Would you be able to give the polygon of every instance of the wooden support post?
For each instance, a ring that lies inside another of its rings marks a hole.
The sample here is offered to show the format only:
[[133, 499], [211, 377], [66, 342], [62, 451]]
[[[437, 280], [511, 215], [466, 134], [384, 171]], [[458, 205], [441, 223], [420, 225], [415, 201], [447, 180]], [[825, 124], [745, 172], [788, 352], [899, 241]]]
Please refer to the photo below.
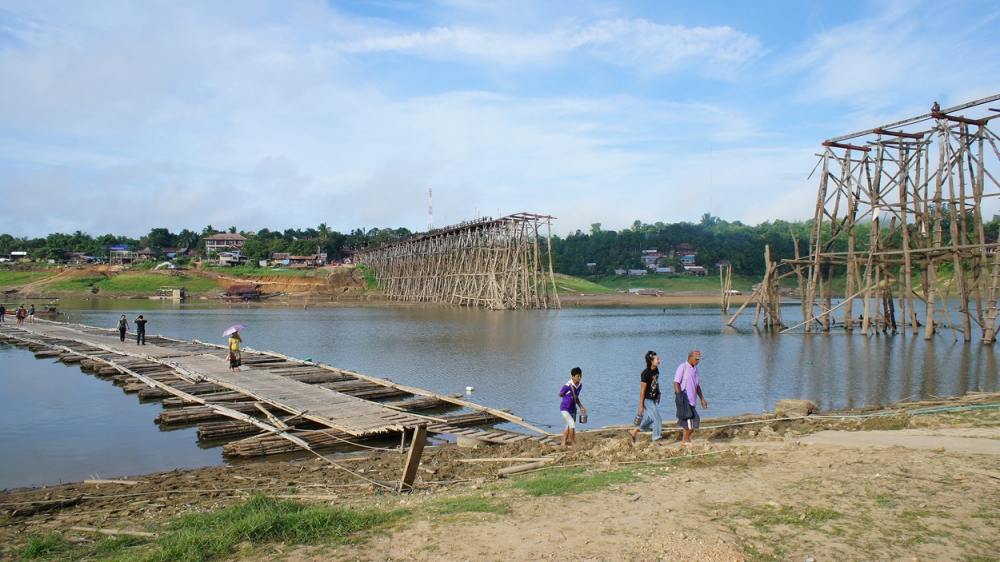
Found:
[[402, 476], [399, 487], [399, 492], [407, 492], [412, 491], [415, 478], [421, 459], [427, 436], [427, 425], [419, 425], [414, 428], [410, 447], [405, 462]]

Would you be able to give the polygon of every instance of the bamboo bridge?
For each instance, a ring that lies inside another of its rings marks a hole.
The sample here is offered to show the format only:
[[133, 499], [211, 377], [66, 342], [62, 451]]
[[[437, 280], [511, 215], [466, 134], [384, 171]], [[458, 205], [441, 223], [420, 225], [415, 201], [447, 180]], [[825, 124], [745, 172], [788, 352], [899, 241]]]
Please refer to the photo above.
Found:
[[[406, 239], [359, 251], [354, 255], [357, 261], [371, 268], [379, 287], [387, 297], [394, 300], [445, 303], [499, 310], [513, 310], [559, 308], [560, 304], [554, 276], [551, 242], [551, 216], [528, 213], [518, 213], [495, 219], [488, 217], [415, 235]], [[546, 250], [541, 247], [541, 238], [545, 238]]]
[[[121, 385], [126, 393], [137, 393], [141, 401], [159, 401], [164, 408], [155, 421], [163, 428], [198, 425], [198, 439], [207, 445], [223, 445], [223, 455], [228, 458], [248, 458], [306, 451], [316, 454], [320, 450], [370, 448], [366, 443], [399, 439], [401, 452], [407, 437], [411, 437], [411, 455], [417, 449], [416, 465], [427, 434], [461, 437], [492, 444], [514, 443], [530, 439], [552, 444], [552, 435], [511, 413], [383, 379], [267, 351], [244, 349], [240, 372], [229, 371], [226, 347], [194, 340], [188, 341], [157, 335], [146, 337], [147, 345], [137, 346], [133, 340], [120, 341], [116, 330], [37, 319], [20, 327], [0, 323], [0, 341], [28, 348], [39, 358], [54, 358]], [[534, 435], [486, 427], [505, 421], [531, 430]], [[416, 464], [411, 468], [407, 487], [411, 485]], [[462, 410], [444, 415], [440, 411]]]

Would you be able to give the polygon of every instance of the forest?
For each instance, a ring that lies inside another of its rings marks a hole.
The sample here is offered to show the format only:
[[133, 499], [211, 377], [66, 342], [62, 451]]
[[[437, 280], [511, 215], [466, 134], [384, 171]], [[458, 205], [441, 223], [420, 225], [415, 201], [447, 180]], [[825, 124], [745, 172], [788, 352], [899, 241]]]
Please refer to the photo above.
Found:
[[[605, 230], [600, 223], [593, 223], [588, 231], [577, 230], [567, 236], [553, 236], [552, 243], [554, 263], [558, 272], [576, 276], [607, 275], [620, 268], [640, 268], [642, 251], [654, 249], [666, 255], [680, 244], [687, 244], [694, 248], [697, 264], [704, 266], [712, 273], [717, 262], [728, 260], [738, 275], [760, 275], [764, 272], [763, 254], [765, 245], [770, 245], [772, 258], [777, 260], [794, 258], [795, 252], [793, 237], [798, 240], [800, 253], [806, 255], [813, 221], [768, 221], [753, 226], [704, 214], [699, 222], [647, 223], [636, 221], [629, 227], [616, 230]], [[175, 234], [166, 228], [155, 228], [139, 239], [113, 234], [94, 236], [78, 231], [72, 234], [54, 233], [42, 238], [16, 238], [8, 234], [0, 234], [0, 254], [26, 250], [35, 260], [62, 260], [69, 252], [80, 252], [99, 257], [105, 256], [110, 245], [127, 244], [133, 249], [151, 248], [155, 250], [185, 248], [204, 255], [204, 237], [221, 232], [239, 232], [235, 226], [219, 231], [210, 225], [198, 232], [184, 229]], [[263, 229], [256, 232], [240, 232], [248, 238], [242, 251], [253, 265], [277, 252], [304, 255], [325, 252], [330, 260], [342, 259], [358, 249], [403, 239], [415, 233], [405, 228], [357, 228], [345, 234], [332, 230], [324, 223], [314, 228], [275, 230]], [[988, 242], [996, 241], [1000, 232], [1000, 215], [984, 225]], [[679, 266], [679, 255], [661, 258], [661, 265]], [[861, 229], [858, 247], [866, 247], [869, 229]], [[837, 239], [833, 248], [845, 249], [846, 240]], [[830, 225], [823, 224], [824, 237], [829, 238]]]

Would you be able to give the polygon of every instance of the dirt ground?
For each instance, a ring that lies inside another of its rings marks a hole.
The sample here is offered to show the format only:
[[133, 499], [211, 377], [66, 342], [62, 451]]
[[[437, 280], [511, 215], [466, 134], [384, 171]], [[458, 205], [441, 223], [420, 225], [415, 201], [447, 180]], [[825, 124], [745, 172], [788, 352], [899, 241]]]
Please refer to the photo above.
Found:
[[[402, 455], [386, 452], [336, 460], [342, 471], [316, 458], [161, 473], [132, 478], [136, 485], [83, 483], [0, 492], [0, 558], [8, 556], [31, 535], [54, 531], [85, 541], [87, 535], [69, 529], [74, 526], [146, 530], [177, 514], [214, 509], [258, 493], [332, 505], [409, 509], [414, 515], [354, 546], [268, 546], [253, 553], [249, 559], [344, 560], [609, 560], [870, 560], [874, 559], [998, 560], [1000, 537], [1000, 409], [985, 409], [933, 414], [779, 420], [705, 420], [705, 426], [743, 424], [699, 431], [693, 447], [649, 444], [646, 436], [633, 446], [621, 429], [581, 434], [577, 447], [569, 450], [533, 443], [473, 449], [445, 446], [426, 449], [414, 494], [393, 495], [360, 478], [386, 482], [399, 477]], [[556, 478], [575, 470], [587, 475], [619, 477], [586, 492], [533, 496], [518, 484], [554, 472]], [[443, 498], [480, 499], [504, 506], [503, 512], [442, 514], [427, 508]], [[551, 457], [553, 469], [498, 480], [497, 469], [523, 461], [488, 462], [500, 458], [537, 458]], [[980, 395], [975, 401], [997, 403], [1000, 395]], [[72, 505], [53, 507], [58, 500], [68, 500]]]

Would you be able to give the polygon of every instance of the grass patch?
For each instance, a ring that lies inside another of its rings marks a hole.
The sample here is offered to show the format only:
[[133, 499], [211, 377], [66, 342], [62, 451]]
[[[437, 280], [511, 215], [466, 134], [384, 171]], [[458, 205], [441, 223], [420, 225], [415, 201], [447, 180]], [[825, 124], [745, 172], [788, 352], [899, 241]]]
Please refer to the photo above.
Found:
[[[657, 289], [667, 292], [709, 292], [718, 293], [720, 289], [720, 283], [717, 270], [714, 275], [709, 275], [702, 277], [686, 275], [648, 275], [641, 277], [611, 276], [598, 276], [586, 278], [591, 282], [613, 290], [632, 288], [646, 288]], [[748, 293], [759, 279], [747, 276], [733, 275], [733, 288]]]
[[798, 511], [786, 506], [776, 507], [769, 505], [761, 505], [759, 506], [745, 506], [740, 509], [739, 516], [748, 520], [756, 528], [767, 531], [773, 526], [782, 525], [815, 529], [827, 522], [842, 517], [840, 513], [832, 509], [817, 507], [809, 507], [802, 511]]
[[167, 523], [157, 539], [149, 540], [133, 537], [118, 537], [106, 538], [89, 545], [77, 546], [70, 544], [58, 534], [31, 537], [17, 553], [24, 559], [53, 559], [80, 560], [103, 559], [154, 562], [197, 562], [230, 558], [268, 543], [280, 543], [284, 545], [328, 543], [348, 544], [361, 541], [365, 532], [396, 521], [407, 514], [405, 510], [383, 511], [373, 510], [359, 511], [346, 508], [323, 506], [309, 506], [290, 501], [281, 501], [261, 496], [257, 496], [244, 502], [212, 512], [184, 515]]
[[862, 430], [899, 430], [907, 428], [909, 425], [910, 417], [905, 414], [901, 415], [881, 416], [872, 417], [862, 420], [861, 427]]
[[887, 494], [880, 494], [875, 496], [874, 497], [875, 503], [880, 507], [888, 509], [896, 508], [897, 502], [894, 496]]
[[102, 292], [109, 293], [131, 293], [154, 294], [162, 287], [168, 286], [175, 287], [182, 287], [191, 292], [208, 292], [220, 289], [219, 285], [212, 279], [206, 277], [185, 275], [164, 275], [148, 273], [126, 273], [101, 280], [94, 285]]
[[554, 469], [543, 471], [539, 475], [518, 480], [514, 482], [513, 486], [532, 496], [543, 496], [582, 493], [601, 489], [611, 485], [628, 483], [636, 481], [638, 477], [632, 470], [626, 469], [609, 472], [588, 472], [583, 466], [565, 469]]
[[8, 287], [19, 286], [34, 282], [52, 276], [54, 273], [47, 271], [14, 271], [0, 270], [0, 287]]
[[30, 537], [25, 545], [19, 549], [18, 554], [21, 559], [33, 560], [36, 559], [49, 559], [62, 554], [70, 550], [73, 546], [58, 533], [51, 533], [43, 535], [37, 535]]
[[257, 267], [246, 265], [229, 267], [205, 266], [204, 270], [224, 275], [245, 276], [274, 276], [272, 275], [295, 277], [312, 277], [325, 276], [327, 273], [319, 269], [302, 269], [280, 268]]
[[49, 290], [58, 291], [88, 291], [98, 283], [106, 279], [103, 275], [94, 276], [74, 277], [59, 280], [49, 284], [45, 288]]
[[378, 290], [378, 284], [374, 272], [365, 264], [359, 263], [355, 265], [361, 273], [365, 281], [365, 286], [366, 290]]
[[461, 496], [450, 498], [444, 498], [433, 502], [429, 505], [429, 509], [438, 514], [483, 513], [506, 514], [511, 510], [509, 504], [505, 501], [493, 498], [478, 496]]
[[613, 289], [582, 278], [561, 274], [555, 274], [555, 279], [558, 290], [567, 292], [580, 293], [600, 294], [613, 292]]

